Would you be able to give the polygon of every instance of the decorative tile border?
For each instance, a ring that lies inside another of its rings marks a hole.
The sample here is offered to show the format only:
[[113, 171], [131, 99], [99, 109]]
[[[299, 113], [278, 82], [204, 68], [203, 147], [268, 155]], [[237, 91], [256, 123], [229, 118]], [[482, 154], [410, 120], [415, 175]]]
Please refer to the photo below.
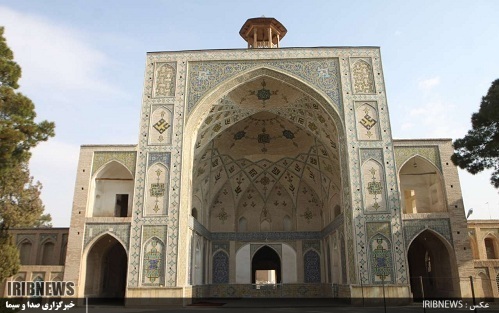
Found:
[[130, 226], [129, 224], [103, 223], [94, 223], [87, 223], [85, 227], [84, 244], [84, 250], [88, 245], [94, 238], [98, 237], [102, 234], [109, 233], [113, 235], [121, 241], [124, 246], [125, 251], [129, 251]]
[[415, 237], [420, 233], [426, 229], [430, 229], [441, 235], [448, 240], [449, 244], [453, 245], [453, 241], [450, 223], [450, 219], [425, 219], [421, 220], [404, 220], [403, 223], [405, 242], [406, 249], [408, 249], [410, 244]]

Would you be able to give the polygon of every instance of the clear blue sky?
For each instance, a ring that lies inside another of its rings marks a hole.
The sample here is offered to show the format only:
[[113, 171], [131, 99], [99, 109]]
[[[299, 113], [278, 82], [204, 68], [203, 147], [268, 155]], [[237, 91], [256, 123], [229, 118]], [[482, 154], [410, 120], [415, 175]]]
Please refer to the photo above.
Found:
[[[499, 62], [497, 57], [499, 49], [499, 1], [329, 1], [73, 1], [37, 1], [0, 1], [0, 25], [5, 26], [6, 39], [23, 71], [20, 90], [35, 102], [39, 119], [47, 119], [56, 122], [56, 137], [36, 148], [31, 161], [31, 172], [44, 186], [42, 196], [47, 212], [52, 214], [54, 226], [69, 226], [79, 149], [81, 144], [136, 144], [138, 139], [138, 127], [146, 52], [197, 49], [246, 48], [238, 33], [246, 19], [260, 16], [275, 17], [287, 27], [288, 33], [281, 43], [283, 47], [342, 46], [380, 46], [394, 138], [460, 138], [469, 130], [471, 114], [478, 110], [481, 98], [487, 91], [492, 81], [499, 78]], [[489, 183], [489, 173], [472, 176], [460, 170], [461, 185], [466, 209], [474, 208], [473, 218], [499, 218], [499, 194]]]

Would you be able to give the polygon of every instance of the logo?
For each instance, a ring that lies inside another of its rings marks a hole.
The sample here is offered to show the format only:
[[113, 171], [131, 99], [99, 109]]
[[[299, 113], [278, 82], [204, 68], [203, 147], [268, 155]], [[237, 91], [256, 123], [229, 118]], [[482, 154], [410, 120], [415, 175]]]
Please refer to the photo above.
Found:
[[33, 281], [35, 282], [27, 281], [20, 282], [16, 281], [8, 281], [7, 284], [7, 295], [10, 297], [51, 297], [74, 296], [75, 292], [75, 282], [66, 281]]

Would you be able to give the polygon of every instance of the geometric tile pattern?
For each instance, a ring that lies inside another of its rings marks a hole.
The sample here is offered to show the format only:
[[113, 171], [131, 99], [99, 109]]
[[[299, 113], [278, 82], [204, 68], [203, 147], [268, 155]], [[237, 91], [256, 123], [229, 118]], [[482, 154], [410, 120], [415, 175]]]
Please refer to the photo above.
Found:
[[354, 94], [371, 94], [375, 93], [375, 89], [374, 84], [372, 69], [371, 65], [364, 59], [351, 58], [353, 63], [352, 70], [354, 85]]
[[170, 172], [168, 168], [161, 163], [157, 162], [148, 169], [147, 181], [148, 191], [146, 195], [144, 211], [145, 209], [145, 215], [166, 215], [168, 208], [168, 197]]
[[224, 252], [222, 251], [218, 251], [213, 257], [213, 273], [212, 277], [213, 283], [218, 284], [224, 284], [229, 283], [229, 259], [228, 255]]
[[163, 63], [156, 63], [155, 81], [154, 96], [157, 97], [170, 97], [174, 96], [175, 90], [175, 84], [176, 78], [175, 71], [176, 63], [170, 63], [167, 64]]
[[321, 248], [320, 241], [318, 240], [306, 240], [302, 241], [302, 250], [304, 254], [307, 250], [312, 249], [318, 252], [319, 253], [321, 252]]
[[46, 241], [47, 240], [54, 242], [58, 241], [57, 240], [57, 234], [40, 234], [40, 242], [42, 243]]
[[420, 146], [416, 147], [405, 147], [397, 146], [394, 151], [396, 160], [397, 168], [400, 169], [406, 161], [415, 156], [418, 155], [428, 160], [442, 172], [442, 166], [439, 152], [438, 147], [432, 146], [424, 147]]
[[381, 149], [360, 149], [361, 157], [361, 163], [363, 163], [368, 160], [371, 159], [376, 161], [379, 163], [383, 164], [383, 150]]
[[108, 233], [114, 235], [123, 245], [123, 247], [127, 252], [129, 248], [129, 243], [130, 225], [126, 223], [121, 224], [115, 223], [93, 223], [91, 224], [87, 223], [85, 227], [84, 244], [84, 249], [90, 241], [104, 233]]
[[[406, 256], [402, 248], [404, 244], [401, 221], [400, 202], [398, 191], [395, 165], [389, 119], [383, 81], [381, 62], [379, 55], [366, 53], [359, 57], [358, 53], [352, 53], [352, 57], [340, 59], [341, 76], [349, 79], [341, 79], [341, 87], [344, 103], [351, 105], [358, 103], [376, 103], [378, 116], [374, 127], [378, 126], [380, 135], [377, 141], [359, 140], [355, 127], [357, 120], [354, 107], [344, 109], [345, 115], [344, 124], [347, 125], [348, 158], [350, 167], [345, 168], [351, 187], [352, 210], [348, 213], [348, 206], [345, 204], [345, 227], [346, 247], [348, 263], [348, 277], [350, 283], [355, 283], [359, 277], [368, 277], [369, 256], [365, 250], [370, 244], [365, 235], [365, 224], [367, 220], [379, 222], [389, 222], [392, 229], [392, 241], [400, 248], [394, 251], [392, 263], [394, 267], [393, 275], [395, 282], [404, 284], [408, 282], [406, 263]], [[377, 213], [371, 216], [364, 214], [364, 199], [366, 192], [374, 203], [374, 193], [378, 190], [376, 184], [367, 184], [363, 189], [362, 177], [371, 177], [368, 168], [366, 174], [361, 173], [360, 165], [371, 158], [364, 154], [363, 161], [359, 160], [362, 149], [379, 149], [382, 153], [382, 159], [376, 158], [376, 162], [383, 166], [383, 170], [374, 168], [381, 175], [376, 182], [382, 182], [386, 204], [386, 208], [382, 214]], [[360, 275], [356, 276], [356, 271], [360, 271]], [[354, 236], [350, 238], [350, 231]], [[359, 127], [366, 128], [360, 124]]]
[[165, 247], [162, 241], [155, 237], [149, 239], [144, 246], [143, 267], [143, 275], [142, 279], [143, 285], [157, 286], [163, 284], [164, 280], [164, 263]]
[[92, 164], [92, 175], [94, 175], [96, 171], [100, 169], [103, 165], [111, 161], [117, 161], [128, 169], [132, 175], [135, 173], [136, 159], [136, 152], [133, 151], [129, 152], [118, 151], [108, 152], [104, 152], [94, 151], [94, 156]]
[[310, 250], [305, 253], [303, 263], [304, 261], [304, 283], [320, 283], [321, 281], [320, 258], [319, 254], [315, 250]]
[[223, 250], [227, 255], [230, 255], [230, 247], [229, 242], [212, 242], [212, 251], [215, 252], [219, 250]]
[[157, 162], [161, 163], [169, 168], [170, 166], [171, 157], [171, 153], [167, 152], [160, 152], [162, 153], [155, 152], [151, 152], [149, 153], [148, 154], [148, 165], [147, 163], [148, 168]]
[[364, 191], [364, 209], [366, 213], [387, 211], [386, 202], [386, 188], [384, 183], [384, 179], [383, 166], [376, 161], [371, 159], [365, 162], [364, 162], [362, 167], [363, 171]]
[[392, 274], [393, 270], [391, 250], [391, 244], [389, 240], [381, 234], [376, 234], [370, 241], [371, 269], [371, 275], [372, 283], [393, 283], [393, 276]]
[[357, 122], [356, 125], [357, 135], [359, 140], [379, 140], [379, 128], [377, 107], [376, 102], [355, 102], [356, 110], [356, 118]]
[[409, 220], [405, 220], [403, 223], [405, 239], [405, 245], [408, 250], [409, 245], [414, 238], [425, 229], [430, 229], [441, 235], [446, 238], [449, 244], [453, 246], [453, 242], [451, 229], [449, 219], [445, 218], [440, 219], [427, 219]]
[[[189, 71], [194, 83], [189, 85], [189, 110], [190, 112], [201, 98], [203, 94], [215, 86], [238, 75], [243, 72], [260, 67], [277, 68], [280, 72], [293, 74], [305, 80], [313, 86], [317, 86], [327, 94], [335, 105], [341, 105], [338, 80], [338, 62], [336, 58], [329, 59], [281, 60], [275, 60], [271, 61], [265, 60], [237, 61], [216, 61], [190, 62]], [[342, 107], [337, 107], [340, 111]]]
[[149, 142], [150, 145], [161, 145], [170, 144], [172, 139], [172, 134], [173, 130], [172, 126], [173, 122], [173, 110], [174, 110], [172, 105], [163, 105], [165, 106], [154, 107], [154, 111], [151, 115], [151, 119], [150, 123], [151, 127], [148, 134]]

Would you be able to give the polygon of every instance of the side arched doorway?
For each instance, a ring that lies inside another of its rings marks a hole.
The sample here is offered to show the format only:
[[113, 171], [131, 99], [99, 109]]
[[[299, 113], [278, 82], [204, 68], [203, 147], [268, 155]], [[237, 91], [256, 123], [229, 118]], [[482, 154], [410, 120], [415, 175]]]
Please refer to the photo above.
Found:
[[252, 269], [252, 284], [257, 284], [262, 282], [271, 284], [274, 283], [282, 283], [281, 266], [281, 261], [279, 256], [275, 250], [267, 246], [264, 246], [257, 251], [253, 256], [251, 265]]
[[458, 296], [458, 277], [452, 273], [455, 265], [448, 248], [442, 239], [429, 230], [425, 230], [415, 238], [409, 246], [408, 255], [411, 288], [414, 299], [423, 299], [423, 294], [423, 290], [425, 299], [432, 298], [449, 298]]
[[85, 289], [85, 296], [92, 298], [112, 298], [117, 300], [124, 299], [126, 287], [127, 261], [127, 255], [125, 249], [117, 239], [110, 235], [106, 234], [94, 243], [87, 255]]

